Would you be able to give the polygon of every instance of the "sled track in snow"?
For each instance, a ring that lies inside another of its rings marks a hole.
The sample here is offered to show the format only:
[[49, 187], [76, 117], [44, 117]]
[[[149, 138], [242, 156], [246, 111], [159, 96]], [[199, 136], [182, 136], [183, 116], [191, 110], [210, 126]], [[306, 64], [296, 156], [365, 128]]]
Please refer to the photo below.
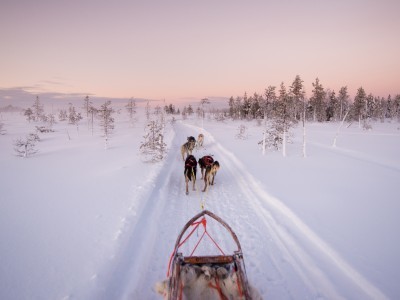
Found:
[[[235, 180], [245, 199], [240, 200], [248, 203], [264, 225], [266, 231], [270, 236], [276, 250], [275, 257], [269, 256], [274, 263], [276, 269], [281, 273], [282, 269], [279, 267], [282, 263], [282, 257], [286, 260], [299, 276], [303, 283], [307, 286], [313, 297], [320, 297], [332, 299], [342, 298], [341, 291], [337, 289], [331, 280], [324, 275], [324, 271], [319, 266], [322, 260], [326, 263], [330, 264], [330, 268], [336, 268], [350, 281], [360, 289], [360, 293], [372, 299], [386, 299], [387, 297], [377, 288], [370, 283], [348, 264], [336, 253], [308, 228], [297, 216], [278, 200], [268, 195], [254, 177], [247, 171], [245, 166], [235, 157], [235, 155], [218, 143], [216, 143], [217, 155], [222, 158], [222, 164], [230, 173], [235, 174]], [[290, 296], [294, 298], [299, 298], [294, 295]], [[315, 261], [318, 256], [319, 261]], [[306, 245], [303, 240], [307, 241]]]
[[[322, 241], [286, 207], [276, 199], [269, 195], [234, 154], [217, 142], [210, 133], [195, 126], [178, 123], [167, 161], [162, 167], [154, 180], [154, 188], [141, 198], [144, 203], [138, 211], [137, 218], [133, 224], [126, 243], [122, 245], [121, 253], [116, 261], [113, 280], [107, 285], [106, 293], [96, 299], [162, 299], [151, 290], [155, 282], [166, 278], [167, 263], [178, 234], [186, 222], [200, 211], [200, 199], [205, 200], [206, 208], [218, 215], [228, 223], [236, 233], [242, 246], [247, 272], [249, 279], [264, 295], [288, 299], [313, 298], [341, 299], [345, 297], [325, 274], [324, 268], [335, 268], [344, 277], [345, 286], [356, 286], [360, 296], [376, 299], [386, 299], [385, 295], [371, 284], [348, 265], [331, 249]], [[179, 149], [185, 141], [186, 137], [200, 131], [206, 134], [205, 149], [193, 152], [197, 159], [206, 154], [214, 154], [214, 159], [220, 162], [221, 168], [216, 177], [216, 182], [207, 193], [202, 193], [203, 182], [199, 180], [201, 175], [198, 169], [197, 193], [190, 190], [188, 197], [184, 193], [183, 163]], [[160, 245], [159, 236], [167, 238], [168, 243]]]

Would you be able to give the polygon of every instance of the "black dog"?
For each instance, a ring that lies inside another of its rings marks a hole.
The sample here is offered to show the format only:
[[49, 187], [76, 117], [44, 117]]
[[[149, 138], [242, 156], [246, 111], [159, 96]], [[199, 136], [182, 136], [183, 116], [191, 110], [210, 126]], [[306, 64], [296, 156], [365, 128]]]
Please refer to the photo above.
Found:
[[196, 189], [195, 187], [197, 168], [197, 163], [196, 159], [193, 155], [189, 155], [186, 159], [185, 162], [185, 166], [184, 171], [186, 186], [186, 192], [187, 196], [189, 194], [188, 187], [188, 182], [191, 181], [193, 182], [193, 191], [197, 190]]
[[200, 164], [201, 172], [201, 179], [203, 179], [204, 175], [204, 171], [208, 165], [209, 166], [212, 165], [212, 164], [214, 161], [213, 157], [209, 155], [205, 156], [204, 156], [198, 160], [199, 166]]

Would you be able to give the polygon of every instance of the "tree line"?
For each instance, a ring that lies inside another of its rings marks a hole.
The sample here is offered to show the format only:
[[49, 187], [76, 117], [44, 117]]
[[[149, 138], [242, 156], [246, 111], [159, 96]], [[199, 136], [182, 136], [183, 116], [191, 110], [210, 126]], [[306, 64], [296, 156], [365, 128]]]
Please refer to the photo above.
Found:
[[325, 89], [318, 78], [312, 83], [313, 89], [309, 99], [305, 95], [303, 81], [299, 75], [297, 75], [291, 85], [287, 87], [283, 82], [279, 87], [269, 85], [265, 90], [263, 94], [254, 93], [251, 97], [246, 93], [242, 96], [235, 97], [231, 96], [228, 103], [229, 107], [229, 116], [233, 119], [268, 119], [273, 118], [282, 113], [293, 122], [297, 122], [302, 120], [318, 122], [335, 121], [339, 121], [343, 119], [346, 114], [349, 121], [367, 122], [369, 120], [378, 120], [383, 121], [387, 119], [391, 120], [395, 119], [400, 121], [400, 94], [392, 98], [390, 94], [387, 98], [375, 96], [366, 92], [362, 86], [358, 90], [352, 102], [348, 93], [347, 86], [341, 87], [339, 91]]

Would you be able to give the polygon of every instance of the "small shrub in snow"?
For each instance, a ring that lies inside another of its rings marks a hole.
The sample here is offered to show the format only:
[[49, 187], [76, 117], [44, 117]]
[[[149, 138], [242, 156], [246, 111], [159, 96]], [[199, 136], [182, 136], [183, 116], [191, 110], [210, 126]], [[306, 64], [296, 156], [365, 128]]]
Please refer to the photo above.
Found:
[[36, 131], [40, 133], [45, 133], [54, 132], [54, 130], [50, 128], [48, 128], [44, 126], [36, 126]]
[[26, 138], [22, 138], [18, 139], [14, 142], [14, 149], [16, 152], [17, 156], [23, 157], [27, 157], [36, 153], [39, 151], [35, 149], [36, 143], [36, 142], [40, 140], [39, 136], [34, 133], [30, 133]]
[[247, 131], [246, 133], [247, 127], [245, 125], [241, 124], [238, 128], [238, 133], [234, 136], [238, 139], [247, 139], [248, 137]]
[[63, 121], [67, 120], [67, 111], [65, 109], [61, 109], [59, 113], [59, 121]]

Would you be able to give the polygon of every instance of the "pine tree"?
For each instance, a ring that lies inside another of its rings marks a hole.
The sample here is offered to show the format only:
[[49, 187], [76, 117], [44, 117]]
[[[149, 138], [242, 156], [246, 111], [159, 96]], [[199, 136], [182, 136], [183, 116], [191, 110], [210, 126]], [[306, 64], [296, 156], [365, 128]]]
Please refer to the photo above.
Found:
[[36, 96], [36, 98], [32, 107], [32, 111], [33, 113], [32, 117], [34, 121], [38, 121], [41, 120], [43, 115], [44, 111], [43, 105], [40, 103], [39, 96]]
[[36, 142], [40, 140], [38, 135], [37, 134], [31, 133], [26, 137], [17, 139], [14, 143], [14, 149], [16, 152], [17, 156], [18, 156], [26, 158], [34, 154], [38, 151], [35, 147], [36, 146]]
[[111, 135], [114, 128], [114, 119], [112, 116], [113, 112], [114, 114], [114, 110], [111, 106], [110, 108], [111, 102], [112, 101], [106, 101], [100, 108], [98, 111], [98, 115], [100, 119], [100, 124], [103, 134], [105, 138], [105, 149], [109, 148], [108, 147], [108, 142], [110, 135]]
[[394, 117], [396, 117], [399, 122], [400, 120], [400, 94], [396, 95], [396, 96], [394, 100]]
[[89, 115], [89, 111], [91, 106], [92, 106], [92, 102], [89, 100], [89, 96], [87, 95], [84, 99], [84, 103], [83, 107], [85, 112], [86, 112], [86, 116], [88, 119]]
[[295, 109], [294, 112], [294, 118], [297, 119], [297, 118], [302, 119], [303, 131], [303, 157], [306, 157], [306, 122], [306, 110], [305, 93], [303, 83], [303, 81], [298, 74], [296, 76], [290, 88], [290, 92], [293, 99]]
[[360, 129], [361, 127], [361, 119], [365, 119], [366, 109], [366, 94], [363, 88], [361, 86], [357, 91], [357, 93], [354, 100], [353, 107], [353, 118], [354, 120], [358, 120]]
[[317, 77], [315, 83], [312, 83], [312, 84], [314, 88], [312, 92], [313, 94], [309, 101], [313, 111], [313, 118], [314, 122], [316, 121], [321, 122], [326, 120], [326, 105], [325, 98], [326, 94], [323, 87], [320, 83], [318, 78]]
[[305, 106], [304, 97], [305, 93], [303, 83], [304, 81], [299, 77], [301, 76], [297, 75], [296, 76], [290, 88], [290, 94], [293, 99], [293, 111], [294, 117], [296, 120], [300, 120], [305, 110]]
[[92, 135], [93, 137], [94, 129], [94, 119], [98, 112], [98, 109], [93, 106], [90, 106], [89, 109], [89, 115], [90, 117], [89, 122], [91, 130]]
[[24, 111], [24, 116], [26, 116], [28, 121], [31, 122], [29, 121], [34, 120], [33, 112], [31, 108], [29, 108]]
[[347, 90], [347, 86], [344, 86], [339, 90], [339, 94], [337, 98], [339, 103], [339, 119], [342, 120], [343, 120], [344, 115], [349, 109], [349, 96]]
[[327, 92], [328, 100], [326, 112], [326, 120], [328, 121], [332, 121], [332, 120], [336, 121], [338, 120], [338, 116], [337, 113], [339, 110], [339, 103], [336, 96], [334, 89], [333, 91], [329, 91]]
[[134, 99], [132, 98], [131, 98], [128, 104], [125, 106], [127, 111], [128, 111], [129, 117], [131, 121], [133, 121], [133, 117], [136, 112], [136, 103]]
[[61, 109], [59, 113], [59, 119], [60, 121], [64, 121], [67, 120], [68, 114], [67, 116], [67, 111], [65, 109]]
[[268, 86], [268, 87], [265, 91], [264, 96], [264, 100], [262, 105], [263, 115], [265, 122], [269, 117], [271, 114], [272, 116], [273, 105], [275, 102], [277, 98], [276, 95], [276, 87], [274, 86]]
[[145, 112], [147, 121], [151, 120], [150, 119], [150, 105], [149, 101], [147, 101], [145, 109]]
[[294, 123], [293, 113], [292, 115], [290, 108], [292, 102], [289, 95], [286, 90], [284, 83], [282, 82], [280, 87], [279, 94], [278, 98], [275, 104], [275, 108], [272, 125], [272, 129], [268, 130], [272, 135], [271, 139], [282, 145], [282, 152], [283, 156], [286, 156], [286, 144], [288, 140], [290, 133], [290, 129]]
[[233, 120], [235, 117], [235, 112], [234, 99], [232, 95], [229, 99], [228, 103], [229, 107], [229, 115]]
[[194, 112], [194, 111], [191, 105], [189, 104], [187, 109], [187, 113], [190, 117]]
[[164, 158], [166, 151], [166, 145], [164, 141], [163, 130], [163, 126], [160, 122], [155, 120], [150, 120], [146, 126], [145, 131], [144, 140], [141, 144], [140, 149], [145, 161], [150, 162], [156, 162], [161, 160]]
[[81, 114], [76, 112], [76, 110], [74, 106], [70, 103], [68, 114], [68, 120], [69, 124], [77, 125], [78, 127], [78, 123], [82, 118]]

